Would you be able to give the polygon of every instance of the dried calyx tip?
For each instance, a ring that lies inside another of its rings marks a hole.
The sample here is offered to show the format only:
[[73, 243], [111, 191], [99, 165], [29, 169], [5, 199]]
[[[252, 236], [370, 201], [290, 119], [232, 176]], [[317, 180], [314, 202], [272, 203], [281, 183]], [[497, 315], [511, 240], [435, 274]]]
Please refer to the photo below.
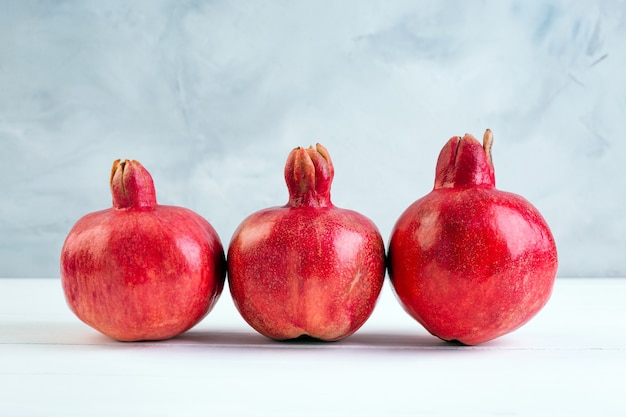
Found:
[[491, 130], [490, 129], [486, 129], [486, 130], [483, 137], [483, 148], [485, 151], [490, 165], [493, 165], [492, 159], [492, 155], [491, 151], [493, 143], [493, 135]]
[[324, 159], [327, 163], [332, 164], [329, 154], [327, 150], [324, 146], [319, 143], [316, 143], [315, 148], [315, 149]]
[[121, 159], [118, 159], [113, 162], [113, 163], [110, 175], [110, 183], [114, 182], [113, 181], [113, 179], [119, 165], [121, 164], [122, 165], [122, 169], [126, 161], [122, 162], [121, 163]]

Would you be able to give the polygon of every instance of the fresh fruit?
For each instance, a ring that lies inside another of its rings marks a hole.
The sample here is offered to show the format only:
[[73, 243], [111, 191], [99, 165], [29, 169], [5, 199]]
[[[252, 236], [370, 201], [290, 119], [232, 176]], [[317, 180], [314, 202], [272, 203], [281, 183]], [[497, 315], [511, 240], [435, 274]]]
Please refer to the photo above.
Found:
[[521, 196], [496, 189], [491, 153], [493, 139], [491, 131], [487, 129], [482, 145], [468, 133], [463, 137], [452, 137], [443, 148], [438, 158], [434, 188], [430, 193], [414, 202], [400, 217], [392, 230], [388, 254], [390, 279], [397, 297], [405, 310], [431, 333], [441, 339], [471, 345], [482, 343], [510, 332], [525, 324], [542, 309], [550, 297], [557, 270], [557, 255], [555, 242], [547, 223], [535, 207]]
[[137, 161], [117, 160], [113, 165], [110, 180], [113, 207], [85, 215], [73, 226], [64, 243], [61, 256], [61, 280], [67, 303], [78, 318], [109, 337], [122, 341], [159, 340], [171, 338], [184, 332], [199, 322], [213, 307], [220, 295], [224, 285], [226, 270], [224, 250], [219, 238], [212, 226], [201, 216], [185, 208], [157, 204], [153, 180], [147, 170]]
[[326, 149], [318, 143], [315, 148], [295, 148], [288, 156], [284, 173], [289, 193], [289, 200], [285, 206], [269, 208], [252, 214], [243, 221], [233, 235], [228, 252], [228, 273], [229, 287], [236, 306], [243, 318], [262, 335], [278, 340], [294, 339], [303, 336], [326, 341], [334, 341], [347, 337], [359, 329], [372, 313], [381, 290], [385, 273], [385, 254], [384, 243], [376, 226], [366, 217], [354, 211], [338, 208], [331, 203], [330, 191], [334, 173], [333, 165]]

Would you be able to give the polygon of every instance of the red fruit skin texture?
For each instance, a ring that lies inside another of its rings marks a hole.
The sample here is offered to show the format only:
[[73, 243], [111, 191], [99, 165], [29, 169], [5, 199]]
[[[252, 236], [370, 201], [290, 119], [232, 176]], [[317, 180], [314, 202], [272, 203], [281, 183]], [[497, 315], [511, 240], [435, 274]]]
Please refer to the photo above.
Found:
[[334, 171], [327, 151], [319, 144], [308, 149], [295, 148], [289, 156], [285, 170], [285, 177], [290, 193], [290, 200], [285, 206], [268, 208], [255, 213], [246, 218], [235, 231], [228, 250], [228, 272], [229, 288], [236, 307], [247, 323], [261, 334], [276, 340], [287, 340], [305, 336], [325, 341], [335, 341], [345, 338], [357, 331], [371, 315], [381, 291], [385, 274], [385, 251], [382, 237], [373, 222], [357, 212], [336, 207], [330, 201], [330, 185]]
[[224, 251], [217, 233], [206, 220], [194, 212], [185, 208], [157, 204], [152, 179], [138, 161], [114, 162], [111, 180], [114, 207], [88, 214], [77, 221], [66, 238], [61, 255], [61, 278], [66, 300], [71, 310], [84, 322], [107, 336], [122, 341], [163, 340], [177, 336], [194, 326], [207, 315], [217, 301], [223, 289], [226, 271]]
[[496, 189], [490, 150], [492, 138], [489, 129], [485, 135], [485, 145], [481, 146], [471, 135], [451, 138], [439, 155], [434, 190], [410, 205], [400, 217], [392, 230], [388, 256], [390, 279], [396, 295], [404, 309], [431, 333], [444, 340], [474, 345], [488, 341], [513, 331], [526, 323], [541, 310], [550, 298], [558, 266], [555, 241], [545, 220], [534, 206], [521, 196]]

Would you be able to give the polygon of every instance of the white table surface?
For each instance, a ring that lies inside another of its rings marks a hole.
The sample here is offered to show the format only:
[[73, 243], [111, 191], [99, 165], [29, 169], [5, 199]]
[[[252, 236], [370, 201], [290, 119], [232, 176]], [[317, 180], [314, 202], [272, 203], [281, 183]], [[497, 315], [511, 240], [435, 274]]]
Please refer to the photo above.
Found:
[[101, 335], [78, 320], [66, 306], [59, 279], [0, 279], [0, 416], [353, 416], [626, 416], [626, 279], [558, 279], [550, 302], [530, 323], [513, 333], [474, 348], [447, 344], [432, 336], [406, 314], [397, 303], [387, 282], [377, 307], [369, 321], [353, 336], [337, 343], [277, 343], [255, 333], [239, 316], [226, 289], [214, 310], [198, 326], [178, 338], [162, 342], [119, 343]]

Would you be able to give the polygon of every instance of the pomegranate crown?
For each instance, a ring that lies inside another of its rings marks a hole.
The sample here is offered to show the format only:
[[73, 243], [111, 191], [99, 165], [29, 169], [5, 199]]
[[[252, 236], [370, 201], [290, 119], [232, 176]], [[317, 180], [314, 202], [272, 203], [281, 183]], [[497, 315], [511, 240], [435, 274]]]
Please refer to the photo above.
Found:
[[495, 176], [491, 153], [493, 138], [491, 130], [487, 129], [484, 135], [482, 144], [470, 134], [466, 134], [462, 137], [457, 136], [450, 138], [441, 151], [437, 163], [434, 188], [488, 187], [495, 187]]
[[113, 162], [110, 179], [110, 184], [112, 195], [113, 207], [119, 209], [128, 209], [149, 208], [156, 205], [156, 193], [152, 177], [149, 173], [138, 161], [132, 160], [126, 160], [122, 161], [119, 159]]
[[300, 147], [293, 149], [289, 155], [285, 167], [284, 174], [289, 193], [289, 201], [287, 205], [292, 207], [301, 206], [326, 207], [332, 205], [330, 198], [330, 193], [331, 185], [334, 175], [334, 168], [330, 157], [325, 147], [318, 143], [315, 147], [311, 146], [307, 149]]

